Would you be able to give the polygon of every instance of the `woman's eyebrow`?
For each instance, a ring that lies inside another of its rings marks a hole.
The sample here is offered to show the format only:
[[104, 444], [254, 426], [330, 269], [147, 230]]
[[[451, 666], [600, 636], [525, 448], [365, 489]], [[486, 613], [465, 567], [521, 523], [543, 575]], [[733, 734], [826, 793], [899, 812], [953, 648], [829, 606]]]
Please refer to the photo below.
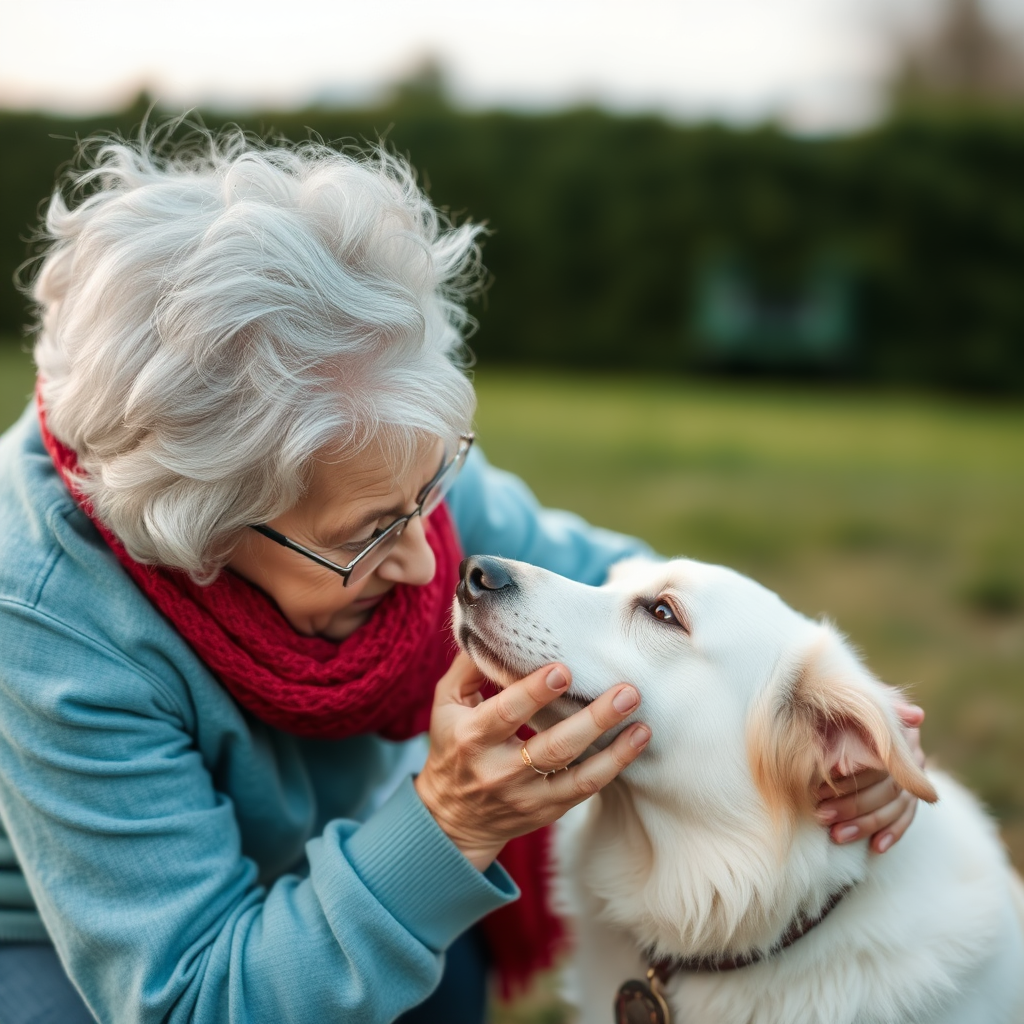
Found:
[[317, 537], [318, 545], [328, 548], [334, 547], [358, 534], [371, 524], [386, 518], [390, 522], [405, 514], [401, 505], [396, 505], [386, 508], [380, 508], [369, 511], [351, 522], [335, 527], [325, 534]]

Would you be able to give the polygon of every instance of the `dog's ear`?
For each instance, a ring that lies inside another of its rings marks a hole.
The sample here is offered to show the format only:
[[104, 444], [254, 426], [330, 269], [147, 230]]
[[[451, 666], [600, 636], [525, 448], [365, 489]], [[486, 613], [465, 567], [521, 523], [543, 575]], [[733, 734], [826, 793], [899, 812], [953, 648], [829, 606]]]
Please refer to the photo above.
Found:
[[878, 681], [862, 666], [839, 635], [825, 625], [816, 643], [763, 694], [751, 717], [748, 744], [754, 778], [769, 807], [776, 813], [813, 809], [819, 784], [869, 768], [885, 769], [901, 787], [927, 801], [934, 802], [938, 794], [912, 757], [893, 706], [896, 692]]

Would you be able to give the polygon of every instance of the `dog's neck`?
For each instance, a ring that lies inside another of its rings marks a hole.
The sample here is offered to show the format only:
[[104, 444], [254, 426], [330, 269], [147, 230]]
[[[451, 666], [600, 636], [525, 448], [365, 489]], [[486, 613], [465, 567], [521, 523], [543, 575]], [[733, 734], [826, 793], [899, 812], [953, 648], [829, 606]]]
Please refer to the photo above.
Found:
[[714, 957], [764, 952], [775, 947], [799, 915], [814, 916], [836, 891], [864, 878], [867, 857], [863, 844], [838, 848], [814, 821], [796, 819], [783, 824], [771, 821], [755, 794], [729, 808], [716, 807], [712, 816], [686, 805], [666, 807], [620, 781], [606, 788], [594, 810], [577, 867], [578, 878], [600, 905], [600, 918], [635, 935], [657, 957], [675, 958]]

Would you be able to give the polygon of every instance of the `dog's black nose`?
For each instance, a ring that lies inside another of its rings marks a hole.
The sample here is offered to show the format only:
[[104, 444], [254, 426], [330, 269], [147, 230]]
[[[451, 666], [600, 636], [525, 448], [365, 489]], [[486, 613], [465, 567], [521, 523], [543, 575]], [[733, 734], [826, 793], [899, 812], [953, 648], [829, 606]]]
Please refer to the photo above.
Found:
[[462, 561], [460, 568], [461, 580], [457, 590], [460, 601], [466, 604], [473, 604], [489, 593], [506, 590], [515, 586], [513, 578], [499, 560], [484, 556], [475, 556]]

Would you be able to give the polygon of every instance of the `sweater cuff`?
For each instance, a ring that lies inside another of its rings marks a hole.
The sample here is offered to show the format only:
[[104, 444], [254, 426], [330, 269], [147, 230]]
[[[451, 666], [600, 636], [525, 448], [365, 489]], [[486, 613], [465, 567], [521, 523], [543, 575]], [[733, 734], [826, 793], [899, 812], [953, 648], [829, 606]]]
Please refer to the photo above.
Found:
[[519, 897], [519, 889], [497, 861], [482, 873], [476, 869], [446, 835], [420, 799], [411, 777], [407, 777], [387, 801], [366, 821], [343, 840], [343, 852], [364, 885], [396, 920], [426, 946], [440, 952], [482, 917]]

